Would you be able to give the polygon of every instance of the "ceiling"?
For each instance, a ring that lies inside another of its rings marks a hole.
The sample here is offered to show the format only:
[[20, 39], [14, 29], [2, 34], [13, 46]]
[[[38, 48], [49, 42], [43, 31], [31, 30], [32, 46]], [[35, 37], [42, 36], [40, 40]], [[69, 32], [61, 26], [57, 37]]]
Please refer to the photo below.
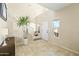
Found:
[[38, 3], [41, 5], [51, 10], [56, 11], [57, 11], [65, 7], [70, 5], [72, 3]]

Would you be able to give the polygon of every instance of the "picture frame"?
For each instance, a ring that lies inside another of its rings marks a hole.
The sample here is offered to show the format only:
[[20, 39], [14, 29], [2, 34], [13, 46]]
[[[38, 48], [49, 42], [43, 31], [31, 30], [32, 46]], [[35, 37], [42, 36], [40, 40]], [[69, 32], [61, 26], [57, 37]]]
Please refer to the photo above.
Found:
[[5, 3], [0, 3], [0, 17], [5, 21], [7, 21], [7, 7]]

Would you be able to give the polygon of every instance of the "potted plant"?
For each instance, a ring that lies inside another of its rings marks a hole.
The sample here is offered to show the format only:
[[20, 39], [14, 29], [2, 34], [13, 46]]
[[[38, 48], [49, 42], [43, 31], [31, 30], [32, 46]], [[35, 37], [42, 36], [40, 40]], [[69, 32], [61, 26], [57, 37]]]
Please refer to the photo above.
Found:
[[22, 16], [21, 18], [20, 16], [17, 22], [17, 24], [20, 28], [21, 26], [23, 31], [23, 36], [24, 40], [27, 39], [28, 31], [27, 25], [29, 24], [28, 16]]

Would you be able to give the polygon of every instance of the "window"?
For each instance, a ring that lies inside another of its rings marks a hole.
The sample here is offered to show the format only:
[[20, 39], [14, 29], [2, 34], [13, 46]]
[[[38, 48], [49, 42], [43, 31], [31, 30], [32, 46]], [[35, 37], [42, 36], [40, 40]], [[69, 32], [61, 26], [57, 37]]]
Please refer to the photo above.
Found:
[[52, 23], [53, 27], [53, 30], [55, 37], [59, 37], [58, 27], [59, 29], [60, 27], [60, 20], [56, 19], [55, 20], [54, 19]]
[[53, 20], [53, 27], [54, 29], [58, 29], [60, 26], [60, 21], [56, 19], [57, 20]]

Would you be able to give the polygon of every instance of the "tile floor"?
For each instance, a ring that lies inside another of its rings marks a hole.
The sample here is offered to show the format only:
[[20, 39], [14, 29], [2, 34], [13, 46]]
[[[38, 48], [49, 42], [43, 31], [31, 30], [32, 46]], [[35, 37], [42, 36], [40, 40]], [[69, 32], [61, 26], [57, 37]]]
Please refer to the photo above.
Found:
[[[22, 41], [16, 41], [16, 54], [15, 54], [16, 56], [79, 56], [78, 54], [73, 53], [67, 50], [57, 47], [56, 45], [50, 44], [50, 43], [41, 39], [39, 40], [34, 41], [34, 40], [29, 40], [29, 41], [27, 45], [23, 45], [23, 44], [21, 44], [20, 42]], [[20, 44], [19, 43], [20, 43]]]

